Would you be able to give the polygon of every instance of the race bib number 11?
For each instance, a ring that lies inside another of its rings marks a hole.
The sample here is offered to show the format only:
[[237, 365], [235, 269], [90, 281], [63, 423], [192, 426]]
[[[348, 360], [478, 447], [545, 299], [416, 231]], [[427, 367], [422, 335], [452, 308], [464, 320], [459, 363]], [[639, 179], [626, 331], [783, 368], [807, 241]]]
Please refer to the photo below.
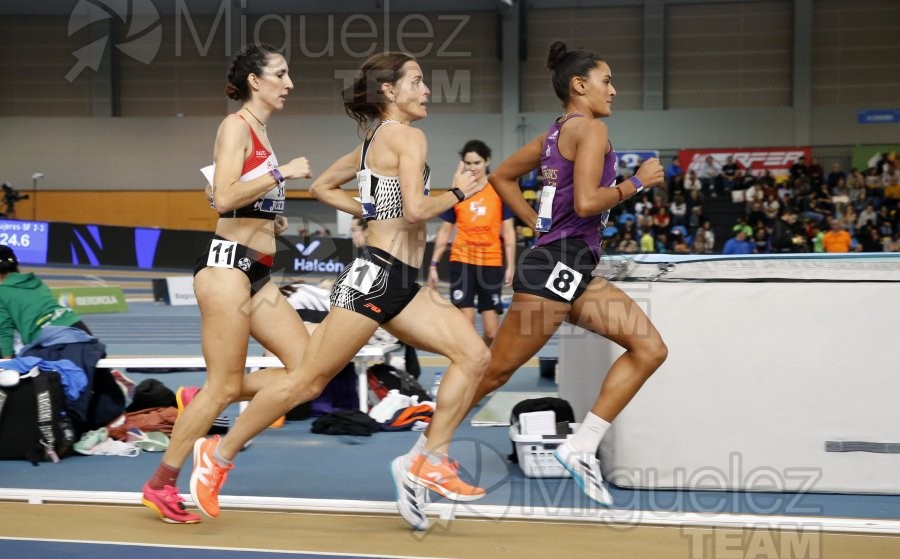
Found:
[[233, 268], [237, 243], [230, 241], [219, 239], [213, 239], [208, 255], [207, 264], [208, 267], [214, 267]]

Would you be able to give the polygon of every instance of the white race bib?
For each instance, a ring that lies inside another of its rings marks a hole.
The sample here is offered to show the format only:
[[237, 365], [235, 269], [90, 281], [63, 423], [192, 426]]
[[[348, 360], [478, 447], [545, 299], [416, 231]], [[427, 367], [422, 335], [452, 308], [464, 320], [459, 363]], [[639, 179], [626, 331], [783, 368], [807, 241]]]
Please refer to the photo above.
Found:
[[237, 243], [221, 239], [212, 239], [211, 246], [208, 254], [207, 267], [214, 267], [233, 268]]
[[357, 179], [360, 196], [360, 201], [362, 205], [362, 219], [370, 219], [376, 217], [375, 205], [375, 201], [371, 191], [371, 182], [372, 184], [371, 171], [364, 169], [357, 172]]
[[365, 295], [369, 293], [381, 269], [378, 265], [370, 261], [360, 258], [356, 258], [353, 262], [349, 271], [344, 277], [342, 284], [347, 286]]
[[583, 274], [567, 266], [559, 261], [545, 284], [546, 288], [560, 296], [567, 301], [571, 301], [583, 277]]
[[552, 224], [552, 210], [556, 187], [550, 186], [544, 186], [542, 189], [541, 198], [535, 230], [539, 232], [549, 232]]

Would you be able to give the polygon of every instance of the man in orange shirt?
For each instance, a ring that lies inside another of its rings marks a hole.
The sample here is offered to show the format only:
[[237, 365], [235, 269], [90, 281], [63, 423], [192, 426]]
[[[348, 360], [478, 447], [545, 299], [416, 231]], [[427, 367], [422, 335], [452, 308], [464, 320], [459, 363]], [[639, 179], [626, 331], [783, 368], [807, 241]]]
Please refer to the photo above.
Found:
[[843, 227], [842, 223], [838, 219], [832, 218], [830, 221], [830, 230], [825, 233], [823, 239], [823, 250], [827, 253], [845, 253], [850, 252], [852, 244], [852, 237]]
[[[503, 285], [511, 287], [515, 269], [515, 242], [514, 215], [504, 204], [489, 183], [478, 194], [454, 207], [440, 216], [444, 221], [437, 233], [428, 278], [429, 286], [436, 288], [438, 281], [437, 266], [449, 242], [452, 231], [456, 226], [456, 236], [450, 249], [450, 298], [452, 303], [475, 323], [475, 300], [477, 295], [477, 309], [482, 316], [484, 340], [490, 345], [499, 327], [499, 316], [502, 312], [501, 293]], [[487, 183], [491, 149], [481, 140], [469, 140], [460, 152], [466, 171], [471, 172], [475, 180]], [[506, 260], [506, 268], [504, 273], [504, 255]]]

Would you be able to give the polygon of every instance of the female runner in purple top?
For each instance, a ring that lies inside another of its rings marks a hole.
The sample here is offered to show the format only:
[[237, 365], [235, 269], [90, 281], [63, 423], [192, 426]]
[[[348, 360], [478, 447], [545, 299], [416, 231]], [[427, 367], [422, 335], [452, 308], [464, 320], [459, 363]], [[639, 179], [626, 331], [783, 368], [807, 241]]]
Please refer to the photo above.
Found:
[[[565, 107], [565, 115], [556, 120], [546, 131], [503, 162], [489, 179], [506, 204], [526, 223], [535, 223], [540, 238], [523, 256], [517, 268], [513, 301], [491, 347], [492, 359], [473, 400], [473, 407], [486, 395], [499, 388], [547, 342], [564, 320], [596, 333], [622, 346], [626, 351], [610, 368], [597, 400], [575, 435], [557, 448], [556, 458], [569, 470], [582, 490], [592, 499], [608, 507], [613, 501], [603, 485], [596, 451], [610, 423], [667, 357], [667, 347], [645, 313], [629, 296], [603, 278], [590, 276], [600, 257], [603, 230], [610, 209], [643, 189], [664, 184], [664, 170], [657, 159], [648, 159], [631, 179], [615, 185], [615, 154], [608, 138], [607, 125], [599, 119], [609, 116], [615, 93], [608, 64], [591, 52], [580, 50], [569, 51], [563, 41], [556, 41], [550, 48], [546, 65], [551, 69], [555, 92]], [[543, 185], [539, 210], [535, 212], [520, 192], [516, 179], [541, 165]]]

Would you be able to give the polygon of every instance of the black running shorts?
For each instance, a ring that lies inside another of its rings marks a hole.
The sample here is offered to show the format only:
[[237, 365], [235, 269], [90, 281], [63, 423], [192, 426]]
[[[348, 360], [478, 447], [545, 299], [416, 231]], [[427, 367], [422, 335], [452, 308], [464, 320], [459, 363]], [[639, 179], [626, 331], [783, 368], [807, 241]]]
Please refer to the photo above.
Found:
[[251, 296], [256, 294], [270, 279], [274, 257], [254, 250], [242, 245], [215, 235], [209, 242], [201, 253], [196, 262], [193, 273], [195, 277], [203, 268], [213, 267], [233, 268], [243, 273], [249, 279]]
[[475, 300], [477, 295], [477, 311], [482, 312], [491, 310], [501, 313], [503, 309], [501, 299], [504, 268], [500, 266], [482, 266], [455, 261], [451, 261], [449, 265], [450, 285], [450, 300], [457, 308], [470, 308], [475, 307]]
[[398, 315], [413, 299], [421, 287], [417, 282], [419, 270], [398, 260], [389, 253], [375, 247], [367, 247], [361, 256], [348, 265], [336, 280], [331, 292], [330, 301], [331, 306], [347, 309], [371, 318], [380, 324], [384, 324]]
[[591, 274], [598, 262], [594, 254], [583, 240], [564, 238], [546, 245], [528, 249], [521, 259], [517, 269], [513, 287], [515, 292], [533, 294], [550, 300], [571, 303], [583, 293], [592, 278]]

